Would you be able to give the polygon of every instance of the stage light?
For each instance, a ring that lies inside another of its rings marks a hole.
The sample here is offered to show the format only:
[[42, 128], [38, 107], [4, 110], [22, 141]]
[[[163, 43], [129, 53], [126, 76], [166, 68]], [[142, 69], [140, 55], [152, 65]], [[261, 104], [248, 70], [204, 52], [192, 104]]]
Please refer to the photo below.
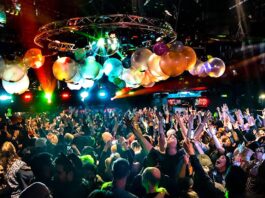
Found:
[[84, 101], [89, 95], [90, 94], [86, 91], [82, 91], [84, 92], [81, 92], [80, 97], [81, 95], [81, 100]]
[[102, 48], [103, 46], [104, 48], [105, 43], [105, 39], [104, 38], [100, 38], [99, 40], [98, 38], [97, 45], [97, 46]]
[[70, 94], [67, 92], [63, 92], [61, 95], [62, 99], [65, 100], [69, 99], [70, 98]]
[[5, 25], [6, 23], [6, 15], [4, 10], [2, 8], [1, 10], [1, 5], [0, 8], [0, 27]]
[[30, 102], [32, 99], [33, 98], [32, 93], [28, 92], [29, 93], [25, 93], [23, 96], [23, 100], [26, 102]]
[[98, 94], [100, 96], [98, 97], [104, 98], [108, 95], [107, 94], [105, 90], [100, 90]]
[[223, 98], [227, 98], [229, 96], [226, 94], [222, 94], [221, 97]]
[[12, 100], [12, 96], [11, 95], [7, 95], [3, 94], [5, 95], [0, 95], [0, 100], [3, 101]]
[[45, 93], [45, 97], [47, 100], [47, 101], [49, 104], [52, 103], [52, 93]]
[[260, 93], [259, 99], [260, 99], [264, 100], [265, 98], [265, 93], [261, 94]]

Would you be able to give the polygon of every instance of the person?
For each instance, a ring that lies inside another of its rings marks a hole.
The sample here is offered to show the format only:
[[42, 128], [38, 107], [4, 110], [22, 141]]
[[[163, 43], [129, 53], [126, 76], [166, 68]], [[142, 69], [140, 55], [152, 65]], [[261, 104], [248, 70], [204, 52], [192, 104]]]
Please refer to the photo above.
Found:
[[34, 182], [22, 191], [19, 197], [20, 198], [31, 198], [35, 197], [42, 198], [52, 198], [52, 195], [48, 187], [44, 184], [40, 182]]
[[52, 155], [48, 153], [40, 153], [36, 155], [35, 155], [32, 160], [30, 165], [34, 175], [35, 176], [34, 181], [43, 183], [50, 188], [51, 186], [52, 188], [52, 178], [53, 174], [52, 173], [54, 168], [52, 162]]
[[11, 193], [10, 197], [13, 198], [17, 198], [22, 190], [30, 183], [33, 177], [33, 175], [29, 166], [23, 161], [21, 159], [17, 154], [15, 146], [10, 142], [6, 142], [2, 145], [1, 152], [1, 164], [2, 164], [4, 168], [6, 181], [8, 185], [11, 189]]
[[146, 195], [143, 197], [150, 198], [161, 198], [168, 197], [169, 194], [165, 188], [159, 188], [159, 184], [161, 177], [161, 173], [159, 169], [155, 167], [148, 167], [146, 168], [145, 168], [142, 174], [142, 184], [144, 187], [146, 191]]
[[232, 165], [229, 169], [227, 175], [225, 179], [227, 192], [229, 198], [244, 198], [246, 195], [246, 191], [247, 175], [243, 170], [241, 167]]
[[60, 154], [55, 160], [55, 164], [56, 176], [54, 182], [54, 188], [53, 193], [55, 198], [66, 198], [78, 197], [80, 198], [88, 196], [88, 192], [85, 184], [84, 184], [79, 176], [79, 171], [81, 170], [76, 170], [74, 165], [72, 161], [67, 158], [64, 154]]
[[215, 167], [209, 174], [213, 181], [223, 185], [225, 185], [225, 179], [228, 167], [229, 167], [230, 163], [230, 159], [226, 155], [222, 155], [216, 160], [215, 165]]
[[127, 191], [126, 190], [127, 179], [130, 173], [130, 167], [129, 163], [126, 159], [120, 158], [116, 160], [115, 160], [112, 167], [112, 172], [113, 176], [112, 187], [113, 196], [116, 198], [137, 198], [137, 196]]

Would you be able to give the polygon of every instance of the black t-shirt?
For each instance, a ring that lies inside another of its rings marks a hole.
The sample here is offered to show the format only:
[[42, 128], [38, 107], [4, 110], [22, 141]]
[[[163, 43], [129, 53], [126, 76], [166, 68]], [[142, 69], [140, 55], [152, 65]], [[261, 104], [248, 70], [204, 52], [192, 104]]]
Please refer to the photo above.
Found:
[[184, 154], [185, 153], [181, 150], [178, 151], [177, 154], [173, 155], [163, 154], [158, 151], [154, 149], [152, 149], [149, 153], [147, 157], [147, 161], [150, 163], [148, 164], [152, 163], [155, 167], [157, 164], [162, 174], [167, 175], [171, 178], [176, 178], [178, 171], [180, 168], [182, 160], [181, 160]]

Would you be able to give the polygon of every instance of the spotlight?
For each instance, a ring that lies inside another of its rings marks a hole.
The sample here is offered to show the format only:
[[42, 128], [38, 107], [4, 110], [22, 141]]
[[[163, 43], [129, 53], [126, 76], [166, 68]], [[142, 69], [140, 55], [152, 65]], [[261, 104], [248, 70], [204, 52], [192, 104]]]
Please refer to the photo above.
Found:
[[48, 103], [51, 104], [52, 102], [52, 93], [45, 93], [45, 98], [46, 98]]
[[12, 100], [12, 96], [10, 95], [0, 95], [0, 100], [3, 101]]
[[25, 93], [23, 96], [23, 100], [26, 102], [30, 102], [33, 98], [33, 97], [32, 93], [28, 92], [29, 93]]
[[100, 96], [98, 97], [104, 98], [108, 95], [107, 94], [105, 90], [100, 90], [98, 94]]
[[81, 100], [84, 101], [89, 95], [90, 94], [86, 91], [82, 91], [84, 92], [81, 92], [80, 97], [81, 95]]
[[63, 92], [61, 95], [62, 99], [65, 100], [69, 99], [70, 98], [70, 94], [67, 92]]
[[105, 39], [104, 38], [100, 38], [97, 42], [97, 46], [103, 48], [105, 44]]
[[259, 99], [260, 99], [264, 100], [265, 98], [265, 93], [261, 93], [263, 94], [260, 94]]

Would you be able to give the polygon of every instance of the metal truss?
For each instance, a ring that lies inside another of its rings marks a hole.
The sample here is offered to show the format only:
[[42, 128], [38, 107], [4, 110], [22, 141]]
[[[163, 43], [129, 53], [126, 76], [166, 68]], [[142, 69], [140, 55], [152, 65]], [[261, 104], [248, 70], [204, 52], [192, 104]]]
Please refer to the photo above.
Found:
[[170, 42], [176, 41], [176, 34], [170, 24], [164, 21], [158, 19], [142, 17], [140, 16], [119, 14], [115, 14], [115, 15], [95, 16], [72, 18], [68, 20], [52, 22], [43, 26], [39, 29], [39, 33], [34, 39], [35, 44], [41, 47], [48, 47], [48, 48], [60, 51], [73, 51], [77, 49], [74, 43], [69, 43], [61, 41], [51, 39], [52, 37], [57, 36], [73, 31], [90, 30], [88, 29], [101, 28], [109, 29], [116, 28], [121, 28], [127, 29], [131, 28], [136, 29], [140, 29], [149, 32], [154, 32], [161, 35], [161, 37], [165, 37], [169, 38]]

